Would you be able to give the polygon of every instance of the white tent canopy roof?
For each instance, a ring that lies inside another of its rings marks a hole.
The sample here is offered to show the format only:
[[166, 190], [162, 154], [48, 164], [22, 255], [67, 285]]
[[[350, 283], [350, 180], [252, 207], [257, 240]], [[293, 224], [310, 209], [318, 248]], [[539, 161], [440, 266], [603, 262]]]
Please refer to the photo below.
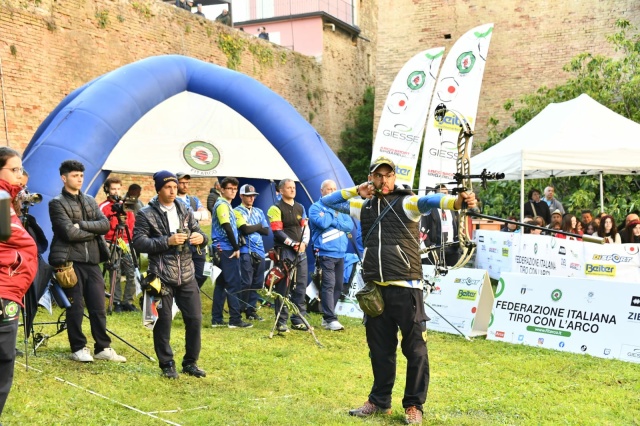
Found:
[[526, 179], [541, 178], [552, 176], [561, 177], [591, 174], [633, 174], [640, 170], [640, 125], [610, 110], [587, 95], [583, 94], [567, 102], [550, 104], [525, 125], [499, 143], [472, 158], [471, 165], [474, 175], [485, 169], [492, 172], [504, 172], [506, 180], [520, 180], [523, 174]]

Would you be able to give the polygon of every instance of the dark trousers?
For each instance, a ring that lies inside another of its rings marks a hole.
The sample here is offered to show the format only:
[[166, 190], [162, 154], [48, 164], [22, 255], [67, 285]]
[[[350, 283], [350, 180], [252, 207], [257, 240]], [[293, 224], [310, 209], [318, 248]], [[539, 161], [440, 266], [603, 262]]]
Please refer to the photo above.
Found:
[[[117, 250], [120, 256], [120, 262], [118, 267], [114, 270], [109, 270], [110, 283], [113, 283], [114, 287], [109, 290], [114, 292], [114, 303], [122, 303], [133, 304], [134, 302], [136, 288], [135, 285], [135, 268], [131, 254], [124, 254], [118, 246]], [[124, 293], [124, 297], [122, 292], [121, 277], [123, 273], [126, 278]], [[115, 281], [113, 276], [115, 272]], [[117, 259], [112, 259], [113, 261]]]
[[67, 330], [71, 351], [75, 352], [85, 347], [88, 342], [82, 330], [83, 315], [86, 304], [88, 312], [92, 336], [95, 342], [93, 352], [98, 353], [104, 349], [110, 347], [111, 340], [106, 331], [105, 284], [99, 266], [85, 263], [73, 262], [73, 266], [79, 282], [72, 288], [63, 290], [72, 306], [66, 310], [66, 318]]
[[241, 292], [241, 297], [242, 303], [241, 310], [245, 310], [247, 314], [252, 314], [256, 312], [256, 306], [258, 298], [258, 295], [256, 291], [262, 288], [264, 280], [265, 264], [264, 258], [262, 258], [260, 263], [253, 263], [251, 255], [248, 253], [244, 253], [240, 255], [241, 278], [242, 285]]
[[337, 321], [337, 316], [335, 313], [335, 308], [341, 296], [344, 278], [344, 258], [336, 258], [324, 256], [320, 256], [320, 264], [322, 271], [321, 298], [323, 315], [324, 320], [327, 322]]
[[204, 268], [206, 260], [206, 253], [203, 248], [200, 255], [197, 251], [192, 251], [192, 259], [194, 264], [195, 270], [195, 275], [198, 287], [202, 287], [208, 277], [204, 275]]
[[[301, 315], [306, 315], [306, 304], [305, 297], [306, 293], [308, 272], [307, 267], [307, 261], [306, 257], [302, 260], [298, 259], [299, 262], [296, 269], [296, 273], [295, 282], [288, 283], [293, 287], [289, 291], [291, 300], [298, 308]], [[287, 290], [287, 280], [285, 278], [275, 285], [275, 291], [279, 294], [284, 296]], [[295, 260], [295, 251], [283, 247], [280, 254], [282, 259], [286, 259]], [[278, 323], [285, 325], [289, 316], [288, 309], [285, 305], [282, 309]], [[292, 324], [299, 324], [303, 322], [298, 315], [295, 314], [290, 316]], [[276, 316], [280, 309], [282, 303], [280, 299], [276, 298], [274, 307], [275, 307]]]
[[398, 341], [397, 332], [399, 327], [402, 335], [401, 349], [407, 360], [406, 385], [403, 400], [403, 407], [416, 406], [421, 410], [425, 402], [429, 383], [429, 363], [426, 343], [423, 338], [423, 321], [427, 321], [424, 313], [422, 289], [414, 289], [395, 286], [379, 286], [385, 303], [383, 314], [377, 317], [373, 318], [367, 316], [365, 324], [367, 341], [369, 346], [374, 382], [369, 397], [370, 402], [380, 407], [387, 408], [391, 407], [391, 399], [396, 373], [396, 354]]
[[13, 382], [15, 357], [16, 357], [16, 346], [18, 326], [18, 315], [15, 320], [7, 322], [0, 322], [0, 415], [1, 415]]
[[165, 286], [169, 294], [161, 296], [161, 301], [158, 307], [158, 318], [153, 329], [154, 347], [161, 369], [173, 361], [174, 355], [170, 343], [172, 319], [172, 310], [174, 297], [177, 305], [180, 310], [185, 326], [185, 354], [182, 362], [183, 366], [196, 363], [201, 349], [201, 328], [202, 318], [200, 294], [195, 280], [183, 282], [181, 286]]
[[240, 311], [238, 298], [240, 294], [241, 285], [240, 266], [240, 262], [238, 258], [228, 258], [233, 254], [233, 250], [222, 250], [220, 254], [221, 258], [220, 268], [222, 271], [216, 280], [213, 294], [212, 315], [212, 322], [223, 322], [223, 312], [225, 300], [227, 301], [229, 311], [230, 323], [238, 323], [242, 320]]

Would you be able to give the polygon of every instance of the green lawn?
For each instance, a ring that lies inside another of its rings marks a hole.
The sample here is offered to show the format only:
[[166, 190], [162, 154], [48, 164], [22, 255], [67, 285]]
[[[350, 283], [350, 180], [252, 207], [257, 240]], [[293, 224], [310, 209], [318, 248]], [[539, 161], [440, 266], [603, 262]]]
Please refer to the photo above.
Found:
[[[124, 365], [97, 361], [89, 365], [70, 361], [66, 332], [50, 339], [47, 346], [39, 349], [37, 357], [29, 357], [30, 372], [17, 363], [14, 384], [1, 420], [4, 425], [47, 425], [70, 424], [99, 425], [152, 425], [167, 424], [143, 413], [149, 413], [174, 423], [185, 425], [280, 425], [401, 424], [404, 418], [401, 403], [405, 367], [404, 358], [399, 352], [399, 370], [392, 415], [365, 420], [348, 417], [347, 410], [365, 402], [372, 380], [363, 327], [357, 319], [340, 318], [347, 329], [343, 332], [331, 332], [321, 329], [319, 314], [311, 314], [310, 320], [325, 348], [318, 348], [309, 333], [293, 332], [268, 339], [274, 316], [271, 310], [264, 308], [259, 313], [267, 319], [251, 329], [209, 328], [211, 300], [203, 296], [202, 352], [199, 364], [209, 375], [203, 380], [182, 375], [176, 382], [161, 378], [158, 366], [114, 338], [113, 347], [129, 359]], [[640, 424], [640, 365], [476, 339], [469, 342], [458, 336], [431, 332], [428, 337], [431, 366], [431, 382], [425, 412], [425, 424], [462, 425], [530, 424], [621, 425]], [[140, 313], [113, 314], [108, 319], [108, 328], [154, 358], [151, 332], [142, 327]], [[184, 353], [183, 324], [179, 314], [174, 322], [172, 342], [178, 363]], [[36, 318], [40, 321], [57, 319], [42, 310]], [[52, 334], [56, 326], [39, 326], [36, 331]], [[204, 288], [209, 295], [213, 291], [208, 282]], [[86, 320], [85, 331], [93, 345]]]

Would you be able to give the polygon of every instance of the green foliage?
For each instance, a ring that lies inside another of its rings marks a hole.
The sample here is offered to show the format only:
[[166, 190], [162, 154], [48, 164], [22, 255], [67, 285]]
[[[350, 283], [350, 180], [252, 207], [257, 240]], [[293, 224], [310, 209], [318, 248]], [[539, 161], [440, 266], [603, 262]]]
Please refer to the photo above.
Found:
[[[486, 149], [501, 141], [524, 125], [549, 104], [571, 100], [584, 93], [616, 112], [636, 122], [640, 122], [640, 56], [640, 36], [627, 20], [619, 20], [616, 24], [618, 32], [606, 38], [617, 53], [617, 57], [607, 57], [583, 52], [577, 55], [562, 69], [572, 75], [564, 84], [551, 88], [541, 87], [535, 93], [522, 96], [518, 101], [508, 100], [503, 106], [506, 111], [512, 111], [512, 121], [510, 125], [500, 127], [500, 121], [491, 116], [488, 125], [488, 139], [482, 149]], [[566, 211], [574, 214], [582, 209], [599, 210], [599, 176], [589, 176], [525, 180], [525, 193], [534, 187], [542, 190], [550, 184], [556, 187], [556, 197], [563, 202]], [[604, 210], [615, 217], [617, 224], [640, 205], [640, 182], [633, 176], [604, 175]], [[520, 207], [520, 182], [490, 182], [486, 191], [475, 188], [484, 205], [485, 213], [505, 217], [510, 214], [519, 215]], [[607, 155], [606, 146], [602, 146], [603, 156]], [[577, 127], [581, 123], [572, 123]]]
[[363, 96], [363, 103], [355, 108], [355, 110], [350, 113], [350, 117], [354, 120], [352, 125], [348, 126], [341, 134], [342, 147], [338, 152], [338, 156], [356, 184], [367, 180], [369, 167], [371, 161], [373, 141], [373, 127], [374, 105], [375, 92], [373, 87], [367, 87]]
[[153, 14], [150, 7], [147, 3], [136, 1], [132, 1], [131, 4], [132, 8], [138, 13], [144, 17], [144, 18], [149, 19], [153, 16]]
[[103, 29], [109, 24], [109, 11], [105, 9], [103, 9], [95, 12], [95, 16], [98, 22], [99, 27]]
[[246, 41], [231, 34], [221, 32], [218, 36], [217, 44], [228, 59], [227, 66], [230, 69], [237, 70], [241, 61], [241, 55], [244, 50], [244, 48]]
[[17, 49], [15, 45], [13, 44], [11, 45], [10, 46], [10, 54], [14, 57], [18, 56], [17, 55]]
[[266, 46], [260, 43], [252, 43], [248, 45], [248, 49], [261, 66], [266, 67], [272, 67], [274, 59], [274, 54], [272, 48], [268, 45]]

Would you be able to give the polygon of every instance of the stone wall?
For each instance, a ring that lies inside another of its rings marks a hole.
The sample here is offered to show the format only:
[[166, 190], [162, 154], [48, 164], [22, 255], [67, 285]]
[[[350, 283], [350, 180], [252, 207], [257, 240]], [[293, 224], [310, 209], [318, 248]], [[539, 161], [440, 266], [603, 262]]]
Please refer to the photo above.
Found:
[[[551, 86], [563, 83], [570, 76], [561, 69], [574, 56], [583, 52], [610, 55], [615, 55], [605, 37], [617, 31], [614, 25], [617, 19], [626, 19], [640, 27], [640, 2], [633, 0], [588, 0], [551, 2], [544, 0], [491, 1], [487, 0], [379, 0], [378, 40], [376, 86], [376, 126], [391, 83], [404, 62], [418, 51], [437, 46], [445, 46], [448, 52], [458, 38], [471, 28], [486, 23], [494, 23], [494, 27], [478, 110], [475, 142], [484, 142], [487, 136], [486, 123], [491, 116], [496, 116], [503, 123], [509, 123], [509, 114], [501, 107], [509, 99], [516, 99], [544, 85]], [[445, 39], [447, 33], [451, 38]]]

